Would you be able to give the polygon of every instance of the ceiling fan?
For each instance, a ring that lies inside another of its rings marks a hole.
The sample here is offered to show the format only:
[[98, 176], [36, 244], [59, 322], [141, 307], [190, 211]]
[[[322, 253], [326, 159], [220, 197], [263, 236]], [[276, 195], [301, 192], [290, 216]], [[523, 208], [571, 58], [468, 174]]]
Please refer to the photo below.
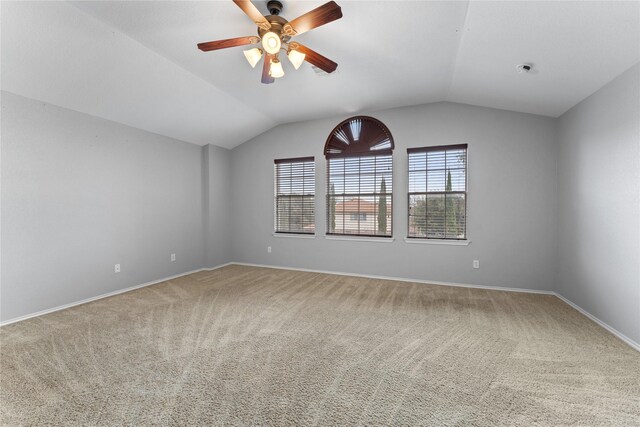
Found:
[[261, 43], [263, 48], [256, 47], [244, 51], [245, 57], [253, 68], [258, 63], [264, 54], [264, 59], [261, 83], [268, 84], [273, 83], [275, 79], [285, 75], [279, 57], [280, 50], [284, 50], [295, 69], [299, 68], [304, 60], [330, 74], [336, 70], [338, 64], [322, 55], [299, 43], [290, 41], [292, 37], [303, 33], [341, 18], [342, 14], [341, 9], [335, 2], [331, 1], [292, 20], [288, 21], [279, 15], [283, 7], [281, 1], [271, 0], [267, 3], [270, 15], [263, 16], [253, 3], [249, 0], [233, 0], [258, 27], [258, 36], [248, 36], [200, 43], [196, 46], [203, 51], [209, 51]]

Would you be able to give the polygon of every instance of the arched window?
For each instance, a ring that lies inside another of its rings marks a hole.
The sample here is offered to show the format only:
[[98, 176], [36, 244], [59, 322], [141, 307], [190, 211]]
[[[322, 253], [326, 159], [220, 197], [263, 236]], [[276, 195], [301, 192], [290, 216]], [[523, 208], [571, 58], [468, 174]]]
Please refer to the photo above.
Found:
[[327, 235], [350, 235], [388, 237], [392, 237], [392, 153], [394, 146], [392, 135], [386, 126], [376, 118], [365, 116], [356, 116], [339, 123], [329, 135], [325, 144], [324, 152], [327, 162]]

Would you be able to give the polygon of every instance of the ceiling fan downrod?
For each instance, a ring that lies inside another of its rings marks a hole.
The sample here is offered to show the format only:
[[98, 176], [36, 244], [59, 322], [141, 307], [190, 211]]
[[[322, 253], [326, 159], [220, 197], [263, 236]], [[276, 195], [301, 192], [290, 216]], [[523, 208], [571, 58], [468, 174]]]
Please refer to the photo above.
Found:
[[271, 0], [267, 2], [267, 7], [271, 15], [278, 16], [281, 12], [283, 8], [283, 4], [280, 1], [276, 0]]

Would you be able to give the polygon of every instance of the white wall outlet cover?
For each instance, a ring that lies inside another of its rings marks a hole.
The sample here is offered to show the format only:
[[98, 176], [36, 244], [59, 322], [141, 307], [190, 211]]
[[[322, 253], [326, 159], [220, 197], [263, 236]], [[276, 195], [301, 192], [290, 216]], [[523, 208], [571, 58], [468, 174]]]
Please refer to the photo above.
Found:
[[176, 255], [177, 254], [173, 253], [170, 258], [172, 262], [176, 261]]
[[473, 268], [478, 269], [479, 267], [479, 260], [473, 260]]
[[119, 273], [121, 271], [121, 267], [120, 264], [115, 264], [114, 268], [114, 272], [117, 273]]
[[270, 246], [267, 247], [267, 252], [270, 253], [272, 252], [272, 247]]

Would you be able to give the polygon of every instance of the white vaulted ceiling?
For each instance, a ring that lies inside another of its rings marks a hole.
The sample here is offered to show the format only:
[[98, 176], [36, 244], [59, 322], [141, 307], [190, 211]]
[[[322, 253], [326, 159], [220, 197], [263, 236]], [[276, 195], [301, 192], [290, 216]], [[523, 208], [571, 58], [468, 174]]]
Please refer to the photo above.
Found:
[[[110, 2], [2, 2], [2, 89], [7, 91], [201, 145], [210, 143], [231, 148], [278, 124], [338, 115], [446, 100], [557, 117], [640, 60], [640, 2], [521, 2], [338, 1], [345, 17], [297, 37], [299, 41], [339, 63], [337, 74], [318, 76], [306, 62], [297, 72], [284, 59], [285, 77], [270, 85], [261, 85], [259, 67], [253, 69], [245, 62], [241, 47], [204, 53], [195, 48], [198, 42], [256, 34], [254, 25], [231, 0], [214, 1]], [[283, 16], [291, 20], [325, 1], [284, 1]], [[535, 72], [525, 76], [515, 72], [517, 63], [534, 62]], [[256, 0], [255, 5], [266, 15], [266, 1]]]

